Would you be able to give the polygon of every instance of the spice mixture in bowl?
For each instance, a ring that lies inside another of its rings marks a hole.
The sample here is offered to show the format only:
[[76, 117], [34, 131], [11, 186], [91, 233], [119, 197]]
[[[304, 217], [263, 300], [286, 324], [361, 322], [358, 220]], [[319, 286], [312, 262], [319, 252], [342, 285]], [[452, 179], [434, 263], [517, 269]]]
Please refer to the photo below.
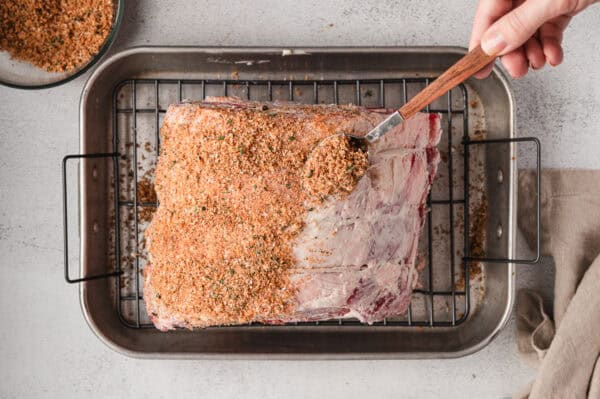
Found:
[[122, 1], [114, 0], [2, 0], [0, 4], [0, 83], [19, 88], [42, 88], [54, 86], [68, 81], [78, 76], [99, 60], [108, 49], [113, 40], [121, 18], [122, 10]]

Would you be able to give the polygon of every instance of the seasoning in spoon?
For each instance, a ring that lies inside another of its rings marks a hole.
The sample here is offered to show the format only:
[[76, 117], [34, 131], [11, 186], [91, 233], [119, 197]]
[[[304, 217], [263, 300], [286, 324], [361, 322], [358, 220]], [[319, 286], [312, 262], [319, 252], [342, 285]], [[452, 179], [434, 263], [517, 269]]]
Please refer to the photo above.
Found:
[[346, 136], [341, 134], [337, 134], [328, 137], [318, 144], [309, 156], [305, 165], [305, 172], [303, 178], [303, 187], [312, 196], [321, 201], [331, 195], [342, 197], [354, 189], [358, 181], [365, 173], [369, 165], [367, 155], [364, 151], [353, 147]]

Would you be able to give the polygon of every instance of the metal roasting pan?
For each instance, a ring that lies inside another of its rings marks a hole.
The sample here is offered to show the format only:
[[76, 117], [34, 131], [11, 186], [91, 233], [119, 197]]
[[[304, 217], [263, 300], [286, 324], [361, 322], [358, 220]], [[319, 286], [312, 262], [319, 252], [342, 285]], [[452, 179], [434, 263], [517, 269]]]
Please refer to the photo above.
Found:
[[[266, 358], [311, 359], [453, 358], [467, 355], [483, 348], [497, 335], [509, 318], [514, 299], [514, 266], [512, 262], [499, 261], [484, 264], [485, 295], [472, 299], [471, 310], [463, 322], [434, 327], [425, 326], [338, 324], [312, 325], [218, 327], [194, 331], [160, 332], [152, 328], [135, 328], [123, 322], [123, 316], [117, 311], [115, 277], [87, 280], [80, 283], [80, 298], [83, 314], [93, 332], [112, 349], [130, 356], [148, 358]], [[182, 80], [238, 79], [242, 82], [250, 80], [324, 80], [381, 79], [401, 77], [435, 77], [465, 53], [466, 49], [451, 47], [346, 48], [248, 48], [138, 47], [123, 51], [109, 58], [94, 71], [83, 89], [80, 106], [80, 154], [112, 154], [117, 151], [113, 142], [114, 116], [113, 103], [115, 90], [122, 82], [133, 79]], [[80, 159], [78, 168], [79, 275], [84, 276], [100, 275], [115, 271], [115, 259], [111, 247], [114, 237], [114, 201], [111, 168], [116, 159], [100, 155]], [[514, 260], [516, 218], [516, 143], [511, 141], [484, 146], [485, 160], [484, 170], [489, 212], [485, 233], [486, 257]], [[497, 67], [490, 78], [481, 81], [470, 79], [464, 85], [470, 97], [478, 99], [482, 127], [490, 140], [514, 138], [514, 99], [506, 77]]]

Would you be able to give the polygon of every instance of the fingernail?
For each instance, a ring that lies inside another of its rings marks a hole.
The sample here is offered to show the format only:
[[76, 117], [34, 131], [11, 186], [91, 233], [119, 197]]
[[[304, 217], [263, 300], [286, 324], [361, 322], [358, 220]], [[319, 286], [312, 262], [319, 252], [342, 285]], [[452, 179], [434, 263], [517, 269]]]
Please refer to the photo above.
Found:
[[530, 61], [529, 66], [532, 70], [537, 70], [535, 71], [543, 69], [544, 65], [542, 65], [538, 67], [535, 67]]
[[498, 30], [493, 30], [486, 33], [482, 39], [481, 44], [483, 51], [489, 55], [496, 55], [500, 53], [507, 45], [501, 34]]

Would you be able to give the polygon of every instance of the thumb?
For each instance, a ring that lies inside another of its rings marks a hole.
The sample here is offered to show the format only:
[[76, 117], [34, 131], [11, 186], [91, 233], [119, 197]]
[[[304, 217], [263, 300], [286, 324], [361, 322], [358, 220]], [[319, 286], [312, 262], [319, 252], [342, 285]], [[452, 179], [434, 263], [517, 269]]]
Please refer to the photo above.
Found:
[[559, 14], [555, 3], [561, 3], [550, 0], [528, 0], [504, 16], [493, 24], [484, 34], [481, 41], [481, 47], [488, 55], [503, 55], [508, 53], [525, 43], [536, 31], [543, 23]]

